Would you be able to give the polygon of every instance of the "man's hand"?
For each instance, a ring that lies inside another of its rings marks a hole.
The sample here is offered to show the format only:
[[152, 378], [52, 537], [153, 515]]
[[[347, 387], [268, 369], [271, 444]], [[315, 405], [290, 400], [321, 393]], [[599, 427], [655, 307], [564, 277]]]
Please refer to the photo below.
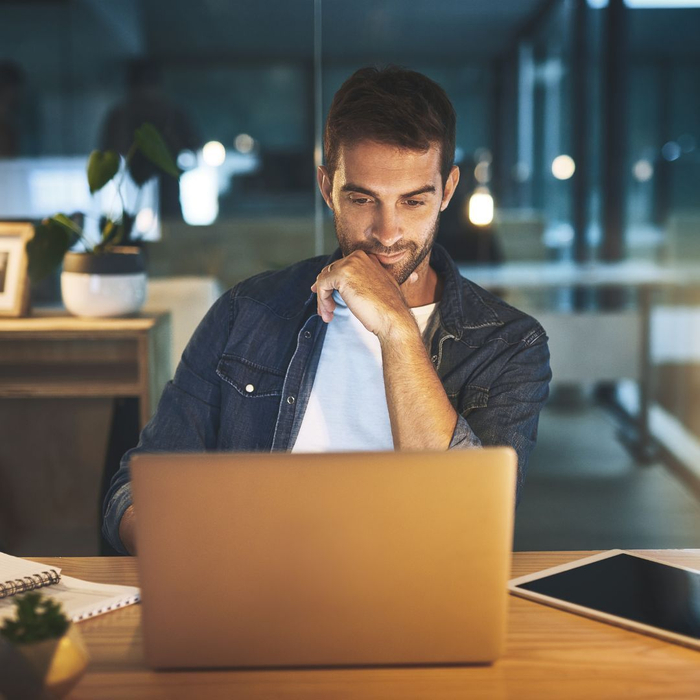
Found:
[[135, 529], [136, 527], [134, 509], [133, 505], [130, 505], [124, 513], [121, 520], [119, 528], [119, 536], [124, 546], [130, 555], [136, 555], [135, 537]]
[[[317, 293], [318, 312], [326, 323], [331, 321], [336, 304], [332, 297], [333, 291], [337, 289], [350, 310], [368, 330], [377, 335], [381, 346], [385, 389], [395, 450], [444, 450], [448, 448], [457, 420], [457, 415], [450, 402], [426, 352], [419, 330], [399, 285], [374, 256], [361, 251], [355, 251], [346, 257], [332, 263], [321, 272], [311, 290]], [[409, 278], [406, 284], [412, 284], [416, 280]]]
[[382, 266], [376, 257], [363, 251], [358, 250], [324, 268], [310, 289], [317, 294], [317, 305], [318, 313], [327, 324], [332, 320], [336, 304], [332, 296], [335, 289], [338, 291], [352, 313], [362, 323], [366, 329], [383, 339], [399, 326], [405, 329], [414, 328], [417, 335], [417, 329], [401, 289], [396, 281]]

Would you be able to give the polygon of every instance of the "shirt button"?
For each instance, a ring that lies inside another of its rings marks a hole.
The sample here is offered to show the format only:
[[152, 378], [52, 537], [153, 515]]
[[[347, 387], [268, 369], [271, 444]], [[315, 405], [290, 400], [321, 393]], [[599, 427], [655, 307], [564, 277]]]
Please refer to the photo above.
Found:
[[293, 396], [288, 396], [287, 398], [287, 402], [289, 405], [293, 405], [295, 402], [295, 397]]
[[311, 338], [311, 334], [312, 335], [310, 331], [305, 331], [304, 334], [304, 338], [307, 339]]
[[247, 393], [251, 393], [253, 392], [255, 388], [254, 385], [250, 384], [247, 384], [245, 388], [245, 390]]
[[436, 363], [438, 359], [438, 357], [437, 355], [433, 355], [431, 359], [433, 363]]

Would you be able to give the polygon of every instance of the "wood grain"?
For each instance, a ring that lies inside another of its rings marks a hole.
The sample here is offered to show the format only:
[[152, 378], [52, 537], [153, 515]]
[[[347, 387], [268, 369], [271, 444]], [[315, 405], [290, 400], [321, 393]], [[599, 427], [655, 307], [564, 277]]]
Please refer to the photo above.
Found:
[[148, 421], [165, 384], [170, 377], [169, 347], [170, 343], [169, 313], [157, 313], [128, 318], [87, 319], [70, 316], [63, 311], [47, 310], [29, 318], [0, 320], [0, 398], [67, 398], [94, 397], [117, 398], [134, 396], [139, 398], [141, 428]]
[[147, 331], [156, 325], [165, 314], [143, 314], [138, 316], [121, 318], [81, 318], [70, 315], [63, 309], [43, 309], [34, 311], [32, 316], [25, 318], [3, 318], [0, 322], [0, 331], [16, 334], [25, 333], [34, 334], [38, 332], [47, 333], [61, 333], [74, 332], [80, 337], [85, 337], [86, 333], [94, 332], [127, 333], [131, 334], [135, 331]]
[[[140, 632], [140, 606], [133, 606], [81, 623], [80, 627], [92, 657], [88, 673], [69, 698], [166, 698], [309, 699], [350, 698], [400, 700], [426, 698], [433, 700], [465, 698], [580, 699], [620, 698], [697, 699], [700, 695], [700, 653], [529, 601], [511, 595], [507, 654], [493, 666], [266, 670], [231, 670], [152, 672], [144, 666]], [[44, 563], [60, 566], [66, 574], [96, 581], [138, 585], [137, 560], [128, 558], [38, 558]], [[593, 552], [539, 552], [514, 554], [511, 576], [515, 577], [588, 556]], [[700, 568], [700, 550], [668, 550], [643, 552], [664, 561]]]

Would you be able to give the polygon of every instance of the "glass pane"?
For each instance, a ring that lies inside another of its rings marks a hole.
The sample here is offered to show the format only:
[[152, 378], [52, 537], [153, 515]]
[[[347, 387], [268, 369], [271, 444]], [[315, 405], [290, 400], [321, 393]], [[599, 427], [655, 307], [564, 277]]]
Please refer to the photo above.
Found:
[[[60, 3], [6, 2], [0, 8], [0, 115], [0, 217], [36, 220], [56, 212], [88, 214], [87, 227], [94, 241], [98, 240], [100, 214], [121, 218], [123, 202], [113, 188], [90, 198], [84, 173], [87, 156], [94, 149], [114, 149], [126, 157], [138, 125], [150, 121], [161, 131], [184, 172], [179, 182], [163, 175], [138, 195], [136, 188], [123, 192], [127, 212], [147, 211], [135, 224], [135, 233], [153, 241], [149, 246], [150, 276], [181, 274], [212, 275], [226, 286], [263, 269], [279, 267], [314, 252], [313, 0], [274, 0], [257, 4], [213, 0], [196, 4], [183, 0], [127, 0], [117, 3], [69, 0]], [[147, 162], [131, 161], [131, 171], [148, 176]]]

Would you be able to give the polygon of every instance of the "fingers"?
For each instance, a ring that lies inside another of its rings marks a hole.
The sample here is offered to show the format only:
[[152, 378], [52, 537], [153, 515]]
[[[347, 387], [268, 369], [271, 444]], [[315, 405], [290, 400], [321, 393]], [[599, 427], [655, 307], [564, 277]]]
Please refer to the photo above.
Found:
[[333, 313], [336, 307], [336, 303], [333, 297], [333, 292], [337, 287], [337, 282], [334, 275], [331, 275], [333, 263], [323, 269], [312, 286], [311, 291], [317, 294], [317, 312], [327, 324], [333, 317]]
[[336, 303], [332, 296], [332, 288], [325, 297], [326, 292], [323, 292], [317, 296], [317, 311], [318, 313], [326, 323], [331, 322], [336, 305]]

